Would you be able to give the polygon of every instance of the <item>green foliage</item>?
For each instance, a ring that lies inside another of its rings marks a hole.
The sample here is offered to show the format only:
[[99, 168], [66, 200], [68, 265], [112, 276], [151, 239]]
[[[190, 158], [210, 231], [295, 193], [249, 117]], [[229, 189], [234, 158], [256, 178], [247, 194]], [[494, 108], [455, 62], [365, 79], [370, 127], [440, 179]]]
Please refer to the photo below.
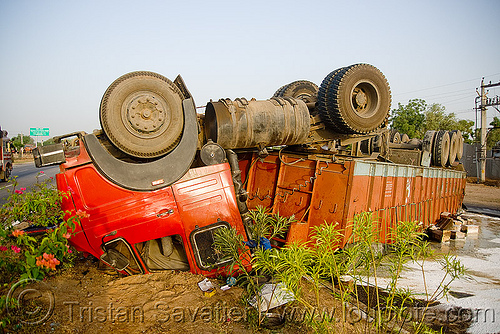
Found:
[[392, 110], [392, 116], [390, 120], [392, 128], [397, 130], [401, 133], [405, 133], [411, 138], [419, 138], [423, 137], [422, 132], [422, 126], [424, 122], [425, 118], [424, 113], [427, 108], [427, 105], [425, 101], [421, 99], [411, 99], [406, 106], [398, 102], [398, 109]]
[[[64, 213], [60, 206], [63, 195], [50, 183], [50, 179], [39, 181], [43, 173], [39, 173], [37, 177], [37, 183], [28, 190], [23, 188], [17, 190], [17, 181], [15, 180], [10, 196], [0, 210], [0, 273], [1, 283], [8, 283], [16, 279], [30, 278], [35, 279], [41, 279], [52, 270], [61, 263], [70, 265], [74, 255], [69, 248], [68, 240], [84, 213], [80, 213], [72, 216], [69, 212]], [[35, 236], [29, 235], [15, 228], [16, 224], [27, 222], [31, 226], [55, 226], [46, 233]]]
[[460, 130], [462, 133], [463, 138], [465, 143], [472, 144], [474, 141], [474, 135], [473, 130], [474, 122], [469, 120], [459, 120], [455, 129]]
[[18, 134], [17, 136], [11, 139], [13, 146], [18, 150], [22, 147], [27, 144], [34, 144], [34, 140], [30, 136], [24, 135], [23, 136], [23, 144], [21, 144], [21, 134]]
[[[405, 264], [412, 261], [421, 266], [422, 276], [426, 289], [427, 305], [446, 294], [451, 283], [465, 274], [465, 268], [455, 257], [445, 256], [440, 259], [444, 275], [440, 284], [432, 290], [427, 291], [424, 266], [425, 261], [434, 256], [430, 250], [429, 243], [423, 240], [423, 235], [417, 222], [400, 222], [388, 231], [389, 244], [384, 246], [380, 244], [380, 224], [372, 213], [358, 214], [344, 232], [338, 225], [325, 223], [312, 229], [310, 241], [305, 243], [290, 243], [279, 249], [264, 250], [258, 247], [252, 254], [244, 245], [243, 240], [234, 230], [221, 231], [215, 238], [217, 249], [231, 254], [235, 265], [242, 266], [242, 253], [250, 257], [253, 271], [243, 270], [239, 282], [246, 282], [247, 293], [253, 296], [259, 292], [258, 278], [269, 275], [276, 282], [281, 282], [294, 294], [296, 301], [310, 311], [320, 307], [320, 288], [330, 282], [337, 285], [332, 291], [333, 296], [341, 301], [343, 320], [351, 310], [347, 306], [354, 305], [375, 320], [367, 324], [367, 330], [381, 332], [399, 332], [407, 322], [406, 315], [408, 308], [416, 303], [414, 293], [406, 288], [401, 288], [398, 282]], [[269, 235], [273, 225], [262, 210], [252, 213], [257, 226], [253, 231], [257, 231], [264, 226], [269, 226], [268, 230], [262, 229], [262, 235]], [[315, 295], [314, 302], [307, 298], [303, 289], [305, 279], [310, 282]], [[315, 330], [327, 328], [314, 317], [309, 317], [306, 322]], [[413, 327], [417, 333], [427, 331], [424, 321], [425, 310], [422, 317]], [[389, 272], [387, 287], [383, 290], [377, 287], [381, 285], [380, 271]], [[338, 249], [348, 232], [348, 244], [342, 249]], [[259, 326], [263, 320], [259, 312]]]
[[496, 143], [500, 141], [500, 120], [499, 118], [495, 116], [493, 120], [490, 124], [493, 128], [489, 130], [487, 137], [487, 148], [490, 149], [496, 145]]
[[[28, 191], [24, 189], [16, 190], [17, 183], [14, 181], [14, 188], [6, 203], [1, 209], [0, 243], [0, 289], [2, 293], [8, 290], [13, 283], [28, 279], [41, 280], [57, 271], [62, 266], [71, 266], [75, 256], [69, 246], [68, 241], [75, 229], [81, 218], [87, 216], [83, 211], [72, 215], [70, 212], [61, 212], [60, 203], [63, 196], [47, 182], [39, 182]], [[31, 235], [21, 230], [16, 230], [11, 224], [17, 220], [40, 226], [57, 226], [44, 233], [37, 235]], [[7, 307], [12, 307], [16, 305], [5, 305], [6, 300], [3, 295], [0, 299], [0, 328], [11, 328], [12, 320], [6, 311]], [[8, 301], [14, 303], [17, 301], [13, 298]]]
[[[257, 209], [248, 213], [253, 222], [249, 227], [250, 233], [256, 241], [257, 245], [253, 255], [251, 250], [245, 243], [243, 236], [237, 233], [236, 229], [220, 229], [215, 232], [214, 243], [215, 250], [221, 254], [225, 260], [230, 260], [229, 271], [231, 275], [238, 269], [241, 275], [238, 278], [239, 283], [246, 288], [246, 298], [258, 295], [260, 291], [260, 287], [258, 283], [259, 278], [261, 278], [265, 271], [255, 266], [255, 260], [258, 254], [271, 258], [274, 249], [264, 251], [261, 247], [261, 238], [266, 238], [271, 239], [275, 237], [280, 236], [287, 230], [290, 224], [294, 221], [293, 217], [286, 218], [278, 215], [280, 214], [269, 214], [264, 207], [257, 207]], [[258, 322], [257, 327], [261, 325], [264, 319], [261, 311], [266, 311], [261, 304], [260, 298], [257, 298], [258, 318]], [[253, 272], [249, 271], [253, 265]]]
[[44, 175], [41, 171], [37, 176], [37, 182], [29, 189], [24, 188], [16, 189], [18, 184], [16, 178], [14, 177], [12, 192], [7, 201], [0, 209], [0, 223], [4, 228], [10, 226], [15, 222], [27, 222], [31, 225], [42, 226], [47, 226], [56, 224], [61, 221], [64, 215], [60, 208], [61, 201], [65, 194], [60, 192], [51, 184], [51, 180], [47, 178], [42, 181]]
[[293, 214], [290, 218], [283, 217], [278, 214], [272, 215], [268, 213], [264, 207], [259, 206], [254, 210], [250, 211], [248, 214], [251, 219], [254, 223], [251, 228], [252, 236], [260, 247], [260, 242], [262, 237], [269, 239], [272, 239], [278, 237], [282, 237], [288, 228], [291, 222], [295, 220]]
[[55, 143], [53, 138], [50, 138], [50, 139], [43, 141], [43, 142], [42, 146], [46, 146], [51, 145]]
[[465, 143], [472, 143], [473, 139], [473, 130], [474, 122], [467, 120], [459, 120], [454, 113], [445, 113], [445, 107], [440, 104], [436, 103], [429, 105], [422, 99], [411, 99], [406, 106], [400, 103], [397, 109], [392, 110], [391, 125], [392, 128], [398, 130], [401, 134], [405, 133], [411, 138], [423, 138], [427, 130], [461, 130]]

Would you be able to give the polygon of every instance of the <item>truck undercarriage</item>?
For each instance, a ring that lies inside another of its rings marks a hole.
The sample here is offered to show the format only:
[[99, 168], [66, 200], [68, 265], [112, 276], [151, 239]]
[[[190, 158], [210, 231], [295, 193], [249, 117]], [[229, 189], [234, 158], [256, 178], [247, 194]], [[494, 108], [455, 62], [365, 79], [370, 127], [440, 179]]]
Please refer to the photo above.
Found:
[[332, 71], [319, 86], [302, 80], [283, 86], [269, 100], [225, 99], [209, 102], [203, 115], [197, 114], [193, 98], [179, 75], [173, 82], [153, 72], [133, 72], [120, 77], [110, 85], [101, 102], [100, 117], [103, 130], [90, 134], [80, 132], [57, 137], [53, 146], [39, 148], [35, 153], [36, 166], [60, 164], [61, 173], [56, 176], [58, 189], [70, 194], [62, 203], [63, 210], [87, 212], [70, 241], [77, 249], [92, 254], [119, 271], [131, 274], [173, 269], [213, 276], [224, 273], [226, 264], [213, 247], [215, 230], [232, 227], [247, 240], [253, 238], [248, 233], [248, 211], [262, 205], [271, 212], [296, 219], [283, 238], [271, 240], [275, 248], [290, 242], [309, 240], [311, 228], [324, 223], [335, 224], [344, 237], [339, 247], [346, 246], [351, 232], [350, 223], [359, 212], [373, 212], [380, 229], [380, 242], [390, 242], [387, 231], [403, 220], [418, 220], [424, 228], [434, 223], [444, 211], [455, 212], [460, 208], [464, 194], [465, 174], [460, 168], [462, 138], [459, 131], [429, 131], [423, 140], [409, 138], [387, 128], [390, 100], [390, 88], [382, 73], [371, 65], [357, 64]]

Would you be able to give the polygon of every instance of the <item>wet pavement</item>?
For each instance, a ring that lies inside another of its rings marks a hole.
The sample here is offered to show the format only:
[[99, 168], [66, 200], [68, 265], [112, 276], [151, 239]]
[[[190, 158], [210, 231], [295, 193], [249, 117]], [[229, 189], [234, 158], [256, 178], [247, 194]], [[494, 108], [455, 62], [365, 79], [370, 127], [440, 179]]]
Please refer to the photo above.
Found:
[[[475, 234], [469, 233], [465, 239], [459, 240], [452, 240], [441, 243], [433, 242], [431, 246], [438, 253], [456, 255], [460, 261], [466, 268], [467, 276], [454, 281], [450, 286], [450, 292], [446, 298], [438, 299], [443, 305], [439, 307], [454, 305], [460, 308], [456, 311], [445, 312], [449, 322], [470, 320], [470, 327], [462, 330], [471, 333], [500, 333], [500, 218], [492, 216], [466, 212], [460, 217], [472, 220], [474, 224], [479, 226], [479, 231]], [[425, 299], [426, 294], [431, 295], [440, 285], [445, 274], [439, 262], [433, 261], [427, 261], [424, 266], [425, 270], [425, 286], [421, 268], [416, 264], [408, 264], [399, 282], [399, 287], [406, 287], [419, 294]], [[500, 217], [500, 212], [495, 212]]]

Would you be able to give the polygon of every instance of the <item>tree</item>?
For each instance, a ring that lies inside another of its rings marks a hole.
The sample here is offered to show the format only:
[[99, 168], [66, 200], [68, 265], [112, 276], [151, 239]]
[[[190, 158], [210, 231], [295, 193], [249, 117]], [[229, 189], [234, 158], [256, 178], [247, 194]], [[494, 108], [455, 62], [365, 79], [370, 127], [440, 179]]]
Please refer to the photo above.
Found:
[[11, 139], [13, 145], [16, 149], [18, 152], [20, 149], [20, 148], [27, 144], [34, 144], [34, 140], [30, 136], [24, 135], [23, 136], [23, 144], [21, 144], [21, 134], [18, 134], [17, 136]]
[[437, 103], [428, 106], [424, 100], [420, 99], [411, 99], [407, 105], [398, 104], [398, 109], [392, 110], [393, 116], [391, 119], [391, 127], [397, 130], [402, 134], [405, 133], [411, 138], [422, 138], [428, 130], [461, 130], [465, 142], [472, 143], [473, 139], [473, 128], [474, 122], [467, 120], [458, 120], [454, 113], [445, 113], [445, 107]]
[[472, 144], [474, 140], [474, 135], [473, 131], [474, 121], [468, 120], [459, 120], [456, 129], [461, 131], [465, 142], [469, 144]]
[[429, 107], [425, 113], [425, 120], [423, 126], [423, 133], [429, 130], [461, 130], [465, 142], [471, 144], [474, 138], [473, 134], [473, 130], [474, 122], [469, 120], [458, 120], [454, 113], [445, 114], [445, 107], [440, 104], [434, 103]]
[[489, 130], [487, 137], [487, 149], [491, 149], [492, 147], [496, 145], [496, 143], [500, 141], [500, 120], [498, 117], [494, 117], [493, 121], [490, 124], [493, 128]]
[[455, 130], [458, 122], [454, 113], [445, 114], [445, 107], [440, 104], [435, 103], [428, 107], [425, 113], [425, 120], [423, 124], [423, 133], [429, 130]]
[[45, 141], [44, 140], [42, 145], [44, 146], [51, 145], [55, 143], [53, 139], [54, 138], [51, 138], [49, 139]]
[[427, 105], [425, 101], [421, 99], [411, 99], [407, 105], [403, 105], [400, 103], [398, 103], [398, 109], [392, 110], [391, 125], [392, 128], [397, 130], [401, 133], [405, 133], [411, 138], [419, 138], [424, 136], [421, 132], [422, 126], [425, 119], [424, 113], [427, 108]]

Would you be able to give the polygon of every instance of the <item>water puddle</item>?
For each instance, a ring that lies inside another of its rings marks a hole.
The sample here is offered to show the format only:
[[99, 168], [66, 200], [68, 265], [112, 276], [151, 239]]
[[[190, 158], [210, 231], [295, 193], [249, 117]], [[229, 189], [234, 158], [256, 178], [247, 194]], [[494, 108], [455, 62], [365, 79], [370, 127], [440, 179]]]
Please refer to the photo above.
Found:
[[[471, 310], [466, 314], [470, 319], [471, 324], [467, 331], [469, 333], [500, 333], [500, 218], [466, 212], [461, 218], [472, 219], [475, 225], [479, 225], [479, 232], [475, 234], [468, 234], [465, 240], [452, 240], [442, 243], [433, 243], [432, 248], [438, 253], [456, 255], [460, 261], [467, 269], [466, 277], [454, 281], [450, 286], [450, 292], [447, 297], [438, 300], [443, 304], [456, 306], [465, 310]], [[399, 287], [407, 287], [422, 296], [422, 299], [433, 294], [435, 290], [443, 283], [444, 272], [440, 263], [433, 261], [424, 262], [425, 286], [421, 267], [413, 262], [407, 265], [399, 281]], [[458, 312], [449, 312], [451, 322], [461, 316]]]

